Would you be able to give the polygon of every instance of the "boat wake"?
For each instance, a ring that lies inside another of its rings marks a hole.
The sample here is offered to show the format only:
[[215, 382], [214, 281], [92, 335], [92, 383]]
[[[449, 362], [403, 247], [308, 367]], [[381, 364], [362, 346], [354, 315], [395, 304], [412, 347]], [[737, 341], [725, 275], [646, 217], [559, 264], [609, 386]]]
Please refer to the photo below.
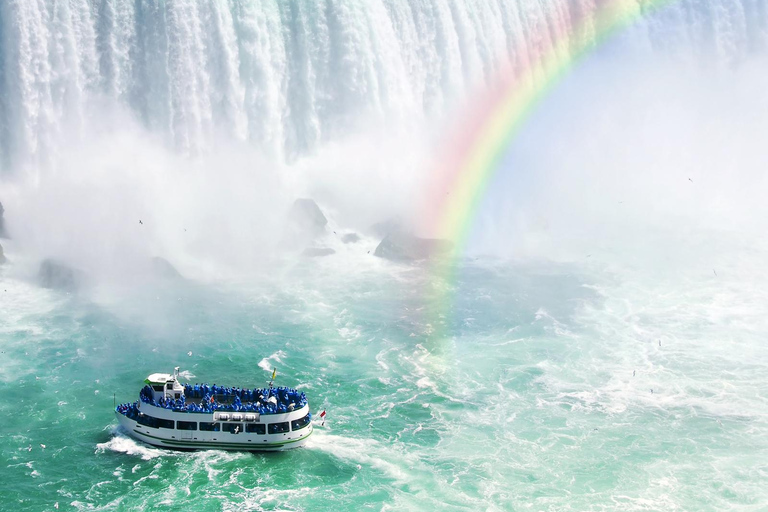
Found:
[[129, 437], [119, 426], [112, 430], [112, 438], [108, 441], [97, 444], [95, 453], [100, 454], [110, 451], [133, 456], [140, 456], [142, 460], [151, 460], [163, 456], [173, 456], [176, 454], [168, 450], [152, 448]]
[[370, 439], [360, 439], [334, 435], [319, 431], [315, 431], [313, 436], [309, 440], [306, 446], [311, 449], [319, 449], [344, 461], [355, 464], [358, 469], [366, 466], [374, 468], [397, 482], [407, 482], [409, 475], [398, 463], [386, 460], [390, 456], [396, 461], [401, 460], [409, 455], [401, 453], [397, 454], [392, 453], [388, 454], [376, 440]]

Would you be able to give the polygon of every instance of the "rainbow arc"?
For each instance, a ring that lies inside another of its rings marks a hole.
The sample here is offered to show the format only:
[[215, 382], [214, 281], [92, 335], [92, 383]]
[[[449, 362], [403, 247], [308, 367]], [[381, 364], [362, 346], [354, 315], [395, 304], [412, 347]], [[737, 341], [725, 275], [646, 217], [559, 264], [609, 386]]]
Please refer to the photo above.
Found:
[[[539, 50], [524, 62], [501, 72], [490, 90], [483, 93], [473, 106], [474, 114], [463, 123], [464, 127], [449, 151], [441, 160], [436, 173], [441, 181], [431, 187], [429, 204], [438, 206], [431, 211], [430, 230], [436, 236], [454, 241], [454, 246], [447, 260], [436, 262], [433, 266], [434, 274], [454, 284], [458, 265], [465, 252], [468, 239], [485, 194], [498, 172], [508, 149], [536, 107], [577, 64], [615, 35], [639, 20], [677, 0], [610, 0], [600, 4], [596, 11], [572, 23], [570, 29], [555, 34], [547, 33], [531, 39], [543, 41]], [[445, 286], [440, 298], [429, 307], [433, 326], [442, 322], [452, 306], [452, 286]], [[440, 334], [441, 329], [435, 328], [434, 334]]]

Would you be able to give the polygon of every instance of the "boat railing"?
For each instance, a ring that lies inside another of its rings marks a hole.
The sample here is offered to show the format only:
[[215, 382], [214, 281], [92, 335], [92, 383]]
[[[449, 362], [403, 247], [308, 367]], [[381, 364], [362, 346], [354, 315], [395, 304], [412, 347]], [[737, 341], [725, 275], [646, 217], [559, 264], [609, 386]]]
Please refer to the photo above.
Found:
[[304, 407], [307, 403], [305, 394], [294, 389], [283, 387], [251, 390], [238, 388], [226, 388], [214, 385], [200, 384], [191, 385], [187, 384], [184, 388], [184, 392], [179, 399], [162, 397], [155, 401], [151, 386], [145, 386], [140, 393], [140, 402], [178, 412], [199, 413], [207, 413], [215, 411], [250, 412], [262, 414], [278, 414], [285, 413]]

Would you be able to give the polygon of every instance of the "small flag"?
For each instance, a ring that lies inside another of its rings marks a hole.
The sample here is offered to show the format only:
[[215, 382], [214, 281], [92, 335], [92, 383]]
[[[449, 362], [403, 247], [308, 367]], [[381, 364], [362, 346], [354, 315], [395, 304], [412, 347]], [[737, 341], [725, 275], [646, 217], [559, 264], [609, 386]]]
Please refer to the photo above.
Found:
[[273, 369], [273, 371], [271, 379], [274, 380], [276, 376], [276, 369], [277, 368]]
[[320, 413], [319, 417], [322, 418], [324, 418], [326, 415], [326, 411], [324, 410]]

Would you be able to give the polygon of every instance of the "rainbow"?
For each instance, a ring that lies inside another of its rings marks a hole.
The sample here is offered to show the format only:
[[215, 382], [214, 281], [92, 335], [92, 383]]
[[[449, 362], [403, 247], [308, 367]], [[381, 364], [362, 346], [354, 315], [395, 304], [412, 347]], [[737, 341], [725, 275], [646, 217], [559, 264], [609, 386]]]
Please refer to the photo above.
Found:
[[593, 15], [577, 21], [569, 31], [554, 35], [546, 34], [537, 39], [549, 40], [538, 53], [529, 57], [528, 61], [501, 75], [489, 95], [486, 90], [480, 103], [471, 105], [475, 113], [456, 139], [458, 143], [449, 145], [454, 149], [442, 160], [438, 173], [441, 183], [431, 185], [432, 201], [428, 204], [440, 206], [432, 210], [429, 230], [439, 237], [455, 241], [454, 258], [463, 254], [480, 203], [499, 168], [506, 151], [538, 104], [576, 64], [615, 34], [645, 16], [676, 0], [607, 0]]
[[458, 263], [465, 252], [468, 239], [483, 198], [498, 171], [508, 148], [538, 104], [576, 64], [614, 35], [645, 16], [677, 0], [608, 0], [600, 5], [596, 11], [575, 21], [570, 30], [555, 34], [541, 33], [535, 40], [547, 41], [537, 54], [530, 55], [527, 61], [503, 72], [490, 92], [484, 91], [479, 102], [472, 105], [474, 115], [464, 121], [462, 130], [447, 147], [453, 148], [441, 160], [435, 173], [440, 182], [431, 184], [428, 203], [432, 208], [428, 214], [427, 229], [437, 237], [454, 241], [454, 246], [450, 255], [434, 265], [434, 271], [448, 283], [441, 297], [430, 305], [433, 326], [442, 322], [451, 306], [452, 298], [449, 289], [455, 280]]

